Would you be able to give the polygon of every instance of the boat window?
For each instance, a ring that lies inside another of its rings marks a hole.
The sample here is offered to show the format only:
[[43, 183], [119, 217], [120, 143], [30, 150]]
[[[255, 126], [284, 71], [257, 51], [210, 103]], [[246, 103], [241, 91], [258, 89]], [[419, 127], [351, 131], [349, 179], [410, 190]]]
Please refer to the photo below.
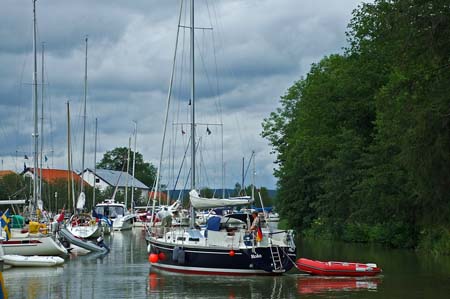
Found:
[[100, 215], [106, 216], [108, 215], [105, 215], [104, 207], [100, 206], [96, 206], [98, 207], [95, 207], [95, 212]]

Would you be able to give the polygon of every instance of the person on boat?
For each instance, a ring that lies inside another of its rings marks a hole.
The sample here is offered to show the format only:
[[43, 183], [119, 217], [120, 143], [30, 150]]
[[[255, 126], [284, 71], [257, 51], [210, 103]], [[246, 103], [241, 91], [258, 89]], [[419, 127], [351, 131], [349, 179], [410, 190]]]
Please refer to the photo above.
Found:
[[254, 231], [258, 231], [257, 230], [260, 225], [260, 221], [259, 217], [258, 212], [254, 211], [251, 215], [252, 215], [253, 219], [250, 229], [250, 232]]
[[157, 215], [160, 220], [163, 227], [170, 227], [172, 223], [172, 214], [168, 209], [167, 207], [163, 207], [165, 208], [159, 212], [158, 213]]

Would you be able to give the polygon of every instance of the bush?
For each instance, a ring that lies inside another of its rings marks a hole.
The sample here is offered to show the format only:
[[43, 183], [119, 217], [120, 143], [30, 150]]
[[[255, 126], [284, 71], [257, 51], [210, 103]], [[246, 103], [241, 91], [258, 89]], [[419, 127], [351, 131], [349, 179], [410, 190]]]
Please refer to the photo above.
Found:
[[425, 229], [420, 232], [420, 236], [418, 248], [419, 251], [430, 252], [436, 255], [450, 255], [450, 231], [446, 228], [441, 226], [439, 227]]

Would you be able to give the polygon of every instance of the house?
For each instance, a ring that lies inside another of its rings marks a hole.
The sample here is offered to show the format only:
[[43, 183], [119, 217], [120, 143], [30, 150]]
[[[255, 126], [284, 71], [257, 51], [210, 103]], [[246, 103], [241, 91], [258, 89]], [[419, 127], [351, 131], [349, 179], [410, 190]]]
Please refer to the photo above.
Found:
[[[72, 171], [65, 170], [59, 169], [46, 169], [42, 168], [44, 169], [38, 169], [38, 170], [37, 174], [39, 178], [42, 172], [42, 180], [47, 183], [49, 184], [53, 184], [57, 182], [59, 180], [63, 180], [68, 181], [68, 180], [73, 178], [74, 182], [78, 185], [81, 181], [80, 177], [76, 172]], [[26, 168], [21, 174], [32, 179], [34, 178], [34, 168]]]
[[84, 172], [83, 178], [90, 186], [94, 186], [94, 181], [96, 188], [102, 191], [106, 190], [109, 187], [115, 188], [117, 184], [119, 190], [124, 190], [126, 186], [131, 188], [132, 184], [136, 190], [140, 190], [143, 198], [145, 198], [150, 188], [137, 179], [132, 176], [126, 172], [117, 171], [105, 169], [96, 169], [95, 176], [93, 169], [87, 168]]

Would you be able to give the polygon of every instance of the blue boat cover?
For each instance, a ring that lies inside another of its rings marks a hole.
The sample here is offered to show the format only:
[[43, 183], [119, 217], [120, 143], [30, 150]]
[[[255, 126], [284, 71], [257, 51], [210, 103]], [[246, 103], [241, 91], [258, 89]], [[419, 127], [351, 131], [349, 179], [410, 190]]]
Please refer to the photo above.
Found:
[[209, 218], [208, 218], [207, 222], [206, 227], [207, 230], [218, 231], [220, 230], [220, 222], [221, 218], [217, 216], [213, 216]]

